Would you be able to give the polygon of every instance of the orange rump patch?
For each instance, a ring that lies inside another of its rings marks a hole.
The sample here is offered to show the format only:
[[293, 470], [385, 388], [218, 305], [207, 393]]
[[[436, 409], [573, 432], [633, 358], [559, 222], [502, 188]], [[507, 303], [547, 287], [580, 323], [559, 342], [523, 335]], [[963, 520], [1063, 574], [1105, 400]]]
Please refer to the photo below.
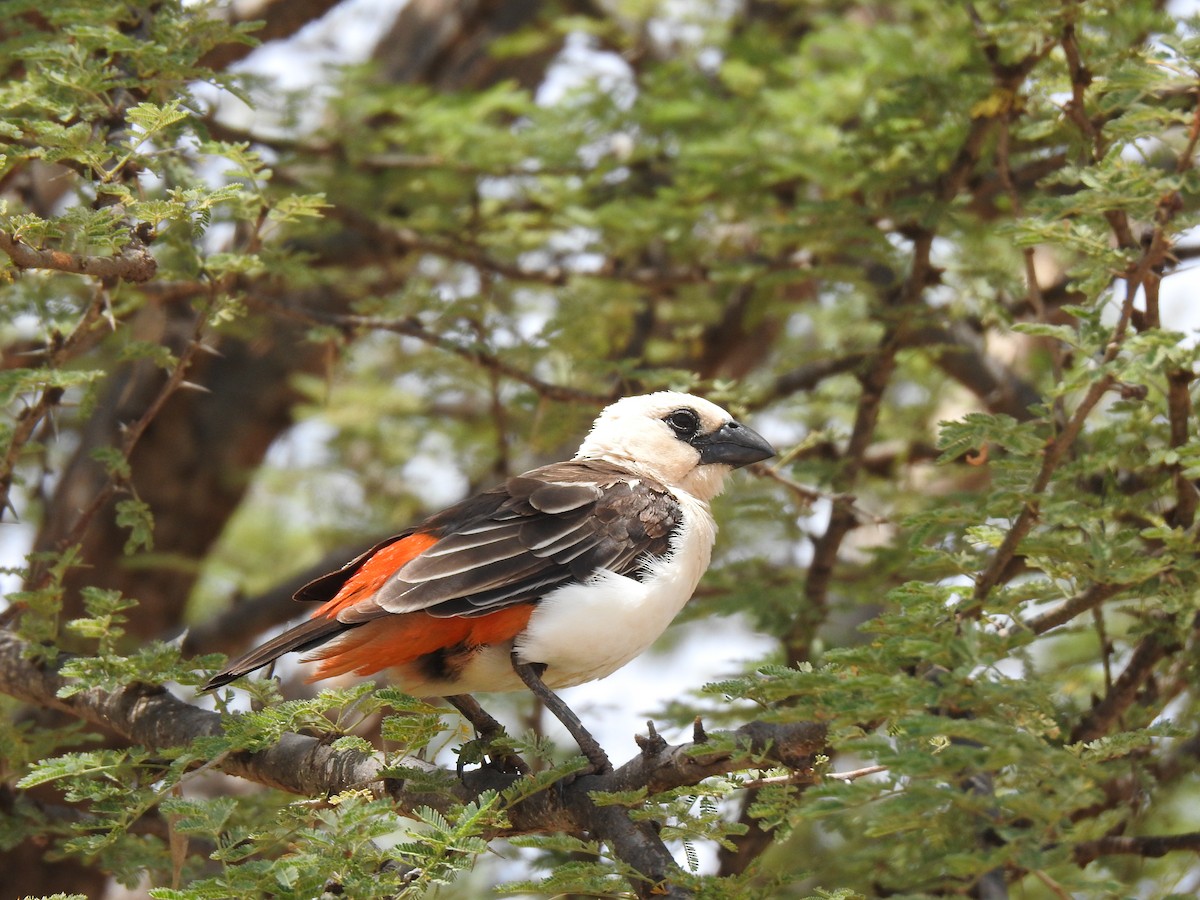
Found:
[[418, 532], [401, 539], [378, 550], [349, 578], [335, 596], [312, 613], [311, 618], [321, 617], [334, 618], [340, 611], [372, 595], [400, 568], [436, 543], [438, 538], [430, 534]]
[[458, 646], [477, 647], [511, 640], [525, 628], [534, 609], [533, 603], [522, 603], [479, 617], [436, 617], [424, 612], [387, 615], [353, 628], [309, 657], [321, 661], [311, 681], [353, 672], [364, 677], [388, 668], [403, 666], [427, 654]]

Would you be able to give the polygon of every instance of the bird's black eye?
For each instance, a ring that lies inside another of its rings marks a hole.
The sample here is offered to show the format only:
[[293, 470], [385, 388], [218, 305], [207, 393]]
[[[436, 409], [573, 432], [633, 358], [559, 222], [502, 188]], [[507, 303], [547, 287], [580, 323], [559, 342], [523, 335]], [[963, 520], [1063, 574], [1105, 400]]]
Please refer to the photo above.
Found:
[[697, 434], [700, 428], [700, 421], [698, 415], [691, 408], [683, 408], [670, 413], [664, 420], [680, 439], [689, 440]]

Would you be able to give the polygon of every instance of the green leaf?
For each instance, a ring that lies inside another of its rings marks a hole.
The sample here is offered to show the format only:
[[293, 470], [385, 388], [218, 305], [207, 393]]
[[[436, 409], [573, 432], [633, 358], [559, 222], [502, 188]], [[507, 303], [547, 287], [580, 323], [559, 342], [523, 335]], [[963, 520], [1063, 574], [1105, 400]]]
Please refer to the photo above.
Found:
[[140, 550], [153, 550], [154, 530], [154, 518], [149, 504], [137, 498], [127, 498], [116, 502], [116, 523], [120, 527], [129, 529], [129, 535], [124, 546], [124, 552], [130, 556]]
[[138, 143], [175, 124], [188, 118], [189, 113], [181, 109], [181, 101], [177, 99], [165, 105], [160, 105], [144, 102], [130, 108], [126, 114], [128, 121], [142, 130], [143, 134], [131, 136], [131, 142]]

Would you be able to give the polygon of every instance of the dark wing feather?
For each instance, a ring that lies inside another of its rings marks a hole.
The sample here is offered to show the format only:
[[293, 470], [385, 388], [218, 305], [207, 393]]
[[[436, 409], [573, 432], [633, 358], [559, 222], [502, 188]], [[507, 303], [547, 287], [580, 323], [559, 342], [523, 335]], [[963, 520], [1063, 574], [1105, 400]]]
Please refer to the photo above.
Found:
[[373, 556], [379, 551], [410, 535], [414, 532], [410, 530], [383, 540], [346, 563], [339, 569], [317, 578], [300, 588], [293, 596], [294, 600], [324, 603], [336, 596], [346, 582]]
[[343, 624], [357, 624], [387, 614], [425, 611], [434, 616], [481, 616], [513, 604], [537, 599], [562, 584], [584, 580], [601, 569], [635, 575], [647, 559], [660, 557], [669, 551], [669, 538], [682, 516], [678, 502], [662, 485], [636, 478], [625, 470], [605, 462], [579, 460], [547, 466], [517, 477], [426, 522], [416, 530], [442, 536], [435, 545], [403, 566], [371, 597], [338, 614]]
[[296, 651], [304, 651], [324, 643], [332, 637], [345, 630], [345, 625], [335, 620], [324, 618], [308, 620], [247, 653], [230, 663], [219, 673], [208, 681], [201, 690], [208, 691], [227, 684], [271, 662], [286, 653]]
[[514, 604], [536, 600], [561, 584], [585, 580], [601, 568], [635, 576], [646, 560], [664, 556], [681, 515], [679, 504], [662, 485], [632, 477], [629, 472], [607, 462], [579, 460], [548, 466], [509, 480], [506, 484], [457, 504], [415, 528], [381, 542], [337, 570], [313, 581], [296, 593], [296, 599], [328, 603], [378, 552], [418, 532], [438, 541], [399, 569], [374, 595], [341, 611], [336, 617], [317, 615], [234, 661], [206, 684], [204, 690], [214, 689], [265, 665], [287, 652], [308, 650], [357, 625], [388, 614], [422, 610], [439, 617], [484, 615]]
[[[476, 495], [455, 505], [427, 520], [421, 525], [383, 540], [345, 564], [339, 569], [311, 581], [293, 595], [294, 600], [324, 603], [333, 599], [348, 581], [377, 553], [395, 543], [420, 531], [439, 537], [452, 533], [464, 535], [472, 533], [471, 523], [477, 521], [490, 526], [491, 520], [506, 497], [493, 490]], [[487, 527], [476, 529], [481, 539], [480, 543], [488, 543], [492, 539]], [[436, 546], [427, 551], [437, 550]]]

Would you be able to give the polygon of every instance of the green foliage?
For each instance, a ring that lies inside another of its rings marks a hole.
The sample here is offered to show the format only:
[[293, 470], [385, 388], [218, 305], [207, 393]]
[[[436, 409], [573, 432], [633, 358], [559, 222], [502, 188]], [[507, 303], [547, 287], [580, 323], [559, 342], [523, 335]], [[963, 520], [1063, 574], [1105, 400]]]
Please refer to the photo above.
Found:
[[226, 730], [231, 746], [250, 751], [261, 750], [274, 745], [284, 733], [313, 730], [322, 735], [345, 735], [380, 705], [372, 698], [372, 685], [365, 683], [354, 687], [335, 690], [325, 690], [310, 700], [300, 700], [274, 704], [267, 708], [253, 711], [232, 718]]
[[[32, 660], [68, 678], [55, 701], [147, 683], [190, 695], [220, 659], [179, 648], [188, 591], [193, 622], [236, 598], [271, 590], [333, 549], [370, 544], [467, 489], [569, 452], [597, 406], [614, 394], [669, 387], [697, 390], [759, 420], [782, 446], [769, 478], [742, 478], [714, 505], [723, 529], [711, 572], [685, 615], [719, 631], [728, 617], [770, 639], [772, 649], [728, 676], [672, 700], [661, 720], [826, 724], [830, 747], [811, 777], [767, 762], [656, 795], [644, 787], [592, 796], [595, 806], [655, 824], [682, 864], [681, 884], [704, 898], [966, 894], [997, 874], [1023, 895], [1169, 894], [1196, 852], [1085, 856], [1102, 838], [1200, 834], [1195, 805], [1198, 430], [1195, 325], [1166, 277], [1195, 254], [1198, 24], [1146, 0], [754, 4], [621, 3], [612, 15], [567, 14], [555, 6], [481, 53], [512, 79], [425, 74], [391, 84], [374, 64], [337, 69], [322, 90], [293, 96], [271, 81], [212, 68], [210, 52], [252, 40], [220, 4], [9, 0], [0, 37], [0, 308], [0, 507], [35, 534], [6, 599]], [[626, 895], [642, 876], [601, 841], [561, 833], [503, 836], [513, 810], [581, 772], [582, 761], [533, 732], [483, 743], [446, 728], [446, 711], [392, 688], [340, 687], [311, 696], [264, 678], [214, 695], [225, 732], [167, 749], [125, 745], [75, 723], [51, 726], [6, 700], [0, 848], [45, 840], [49, 861], [79, 860], [159, 898], [477, 895], [502, 877], [504, 893]], [[352, 760], [371, 754], [420, 801], [410, 816], [363, 789], [306, 799], [213, 787], [223, 760], [266, 750], [295, 731]], [[509, 752], [535, 763], [534, 774], [463, 803], [456, 771]], [[570, 35], [612, 55], [594, 78], [568, 62], [538, 91], [522, 82]], [[715, 876], [712, 855], [754, 843], [760, 829], [769, 836], [743, 871]], [[177, 513], [218, 492], [219, 541]], [[248, 125], [213, 110], [213, 90], [254, 104]], [[220, 491], [196, 475], [195, 445], [220, 462]], [[293, 418], [313, 437], [262, 455]], [[491, 851], [520, 861], [497, 877]], [[715, 737], [701, 751], [747, 752]], [[218, 397], [175, 413], [182, 396]]]

